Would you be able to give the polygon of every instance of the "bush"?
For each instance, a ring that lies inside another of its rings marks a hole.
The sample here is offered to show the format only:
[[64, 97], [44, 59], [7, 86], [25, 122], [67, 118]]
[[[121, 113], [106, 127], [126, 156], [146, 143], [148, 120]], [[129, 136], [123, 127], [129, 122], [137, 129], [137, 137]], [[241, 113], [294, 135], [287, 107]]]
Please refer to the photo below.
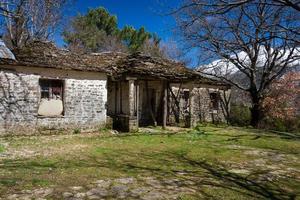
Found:
[[82, 131], [78, 128], [77, 128], [73, 130], [73, 134], [80, 134], [81, 132]]
[[251, 115], [250, 108], [248, 106], [240, 105], [232, 105], [230, 114], [229, 121], [231, 125], [242, 126], [249, 126], [251, 121]]
[[[284, 132], [294, 132], [299, 133], [300, 131], [300, 116], [298, 116], [294, 118], [276, 118], [271, 116], [266, 113], [266, 117], [260, 122], [259, 127], [260, 128], [264, 129], [273, 130]], [[249, 107], [248, 106], [238, 105], [232, 105], [231, 107], [231, 111], [229, 121], [231, 125], [238, 126], [249, 126], [251, 121], [251, 112]]]
[[300, 118], [299, 116], [296, 118], [287, 120], [276, 118], [265, 118], [262, 122], [260, 126], [261, 128], [273, 130], [284, 132], [294, 132], [299, 133], [300, 131]]

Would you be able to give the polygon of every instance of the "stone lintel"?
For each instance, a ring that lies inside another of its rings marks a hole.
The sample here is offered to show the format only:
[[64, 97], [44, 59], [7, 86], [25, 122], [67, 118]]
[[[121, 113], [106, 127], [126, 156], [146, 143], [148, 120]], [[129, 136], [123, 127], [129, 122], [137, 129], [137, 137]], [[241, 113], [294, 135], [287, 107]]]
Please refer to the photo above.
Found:
[[137, 78], [135, 77], [126, 77], [126, 80], [130, 81], [131, 80], [137, 80]]

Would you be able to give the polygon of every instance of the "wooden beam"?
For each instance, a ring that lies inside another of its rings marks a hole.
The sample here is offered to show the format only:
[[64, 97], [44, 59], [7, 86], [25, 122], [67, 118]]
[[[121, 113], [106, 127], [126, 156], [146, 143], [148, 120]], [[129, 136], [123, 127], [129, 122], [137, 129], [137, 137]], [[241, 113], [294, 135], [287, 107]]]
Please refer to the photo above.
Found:
[[163, 86], [163, 127], [162, 125], [163, 129], [166, 129], [167, 123], [167, 104], [168, 104], [167, 100], [168, 92], [167, 83], [168, 82], [164, 81]]

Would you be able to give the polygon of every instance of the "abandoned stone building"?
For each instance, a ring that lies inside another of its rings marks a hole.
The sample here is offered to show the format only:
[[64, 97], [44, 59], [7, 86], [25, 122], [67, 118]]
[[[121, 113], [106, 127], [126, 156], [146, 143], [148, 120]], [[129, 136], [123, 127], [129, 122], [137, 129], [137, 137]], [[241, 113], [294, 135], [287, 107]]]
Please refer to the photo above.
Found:
[[164, 59], [151, 57], [140, 54], [134, 54], [114, 53], [110, 52], [97, 54], [78, 54], [58, 48], [50, 42], [34, 42], [25, 48], [17, 51], [12, 55], [8, 56], [2, 51], [7, 51], [3, 45], [1, 46], [0, 75], [0, 133], [21, 132], [33, 132], [37, 130], [52, 129], [96, 129], [103, 126], [111, 126], [115, 129], [123, 131], [131, 131], [140, 126], [159, 125], [193, 126], [200, 121], [225, 121], [221, 102], [222, 98], [220, 92], [230, 93], [230, 89], [227, 84], [204, 77], [192, 70], [179, 63]]

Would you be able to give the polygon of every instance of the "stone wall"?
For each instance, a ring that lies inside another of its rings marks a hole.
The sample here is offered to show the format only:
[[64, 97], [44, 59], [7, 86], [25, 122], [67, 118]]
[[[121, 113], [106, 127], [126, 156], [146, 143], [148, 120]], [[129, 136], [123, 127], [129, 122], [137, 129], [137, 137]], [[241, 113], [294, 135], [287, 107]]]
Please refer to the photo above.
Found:
[[[0, 134], [9, 133], [7, 132], [27, 134], [33, 133], [37, 130], [56, 129], [71, 129], [78, 128], [93, 129], [102, 126], [106, 121], [106, 109], [105, 107], [107, 99], [106, 80], [106, 75], [99, 73], [78, 72], [74, 71], [47, 69], [31, 68], [27, 67], [3, 68], [0, 71]], [[59, 79], [64, 80], [64, 93], [63, 97], [64, 109], [64, 115], [55, 117], [46, 117], [38, 116], [37, 112], [41, 98], [39, 80], [40, 78]]]
[[216, 122], [216, 123], [220, 122], [224, 122], [226, 121], [224, 115], [221, 105], [221, 98], [219, 101], [218, 105], [219, 105], [217, 109], [212, 109], [211, 104], [210, 93], [216, 92], [220, 92], [219, 89], [207, 88], [194, 88], [193, 91], [194, 98], [193, 99], [193, 109], [194, 109], [192, 118], [197, 122]]
[[[220, 122], [226, 122], [225, 116], [222, 108], [221, 99], [219, 101], [217, 109], [212, 108], [211, 102], [210, 93], [219, 93], [222, 99], [223, 90], [219, 88], [207, 85], [193, 85], [185, 84], [181, 85], [177, 84], [173, 84], [171, 85], [174, 95], [178, 97], [179, 105], [180, 105], [179, 110], [179, 114], [180, 126], [191, 126], [195, 125], [200, 122], [213, 122], [217, 123]], [[169, 118], [169, 124], [176, 124], [175, 116], [173, 111], [170, 107]], [[169, 107], [174, 106], [174, 99], [172, 99], [170, 94], [170, 102]], [[230, 90], [226, 90], [226, 94], [230, 94]], [[179, 87], [181, 92], [182, 93], [178, 94]], [[189, 99], [188, 101], [186, 98], [187, 94]], [[183, 93], [186, 92], [186, 95]]]

